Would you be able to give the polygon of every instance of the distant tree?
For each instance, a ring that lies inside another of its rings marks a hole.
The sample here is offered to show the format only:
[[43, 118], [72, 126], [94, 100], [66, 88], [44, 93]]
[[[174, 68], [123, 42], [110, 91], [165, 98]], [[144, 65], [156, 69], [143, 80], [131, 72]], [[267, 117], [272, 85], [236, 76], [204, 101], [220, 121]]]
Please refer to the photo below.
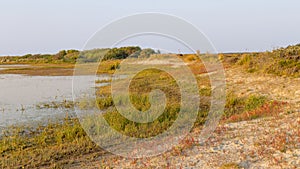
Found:
[[124, 59], [133, 54], [142, 50], [141, 49], [140, 47], [122, 47], [120, 48], [115, 48], [108, 50], [108, 51], [104, 56], [103, 60], [116, 59]]
[[77, 50], [69, 50], [65, 53], [67, 54], [65, 55], [63, 60], [65, 61], [63, 62], [70, 62], [74, 63], [79, 56], [79, 53], [81, 53]]
[[143, 49], [140, 53], [139, 58], [149, 58], [152, 54], [156, 54], [156, 53], [153, 49], [149, 48], [145, 49]]
[[70, 49], [72, 50], [67, 50], [66, 52], [67, 54], [78, 53], [80, 51], [76, 50]]
[[57, 54], [54, 56], [55, 61], [56, 60], [60, 60], [64, 58], [64, 56], [68, 53], [64, 50], [61, 51]]
[[116, 59], [122, 59], [126, 58], [127, 55], [125, 51], [123, 50], [119, 50], [118, 48], [114, 48], [110, 50], [109, 50], [105, 55], [103, 59], [105, 60]]
[[30, 58], [33, 56], [31, 54], [27, 54], [27, 55], [22, 56], [22, 58], [27, 58], [25, 59]]
[[142, 51], [138, 51], [136, 52], [135, 52], [128, 57], [132, 58], [138, 58], [141, 52]]

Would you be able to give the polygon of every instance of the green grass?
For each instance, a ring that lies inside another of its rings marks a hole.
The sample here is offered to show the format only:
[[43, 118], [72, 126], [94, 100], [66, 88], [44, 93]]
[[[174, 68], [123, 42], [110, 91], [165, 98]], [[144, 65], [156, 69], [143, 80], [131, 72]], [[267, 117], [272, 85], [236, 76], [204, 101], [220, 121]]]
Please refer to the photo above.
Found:
[[97, 98], [96, 100], [96, 104], [99, 109], [102, 110], [106, 109], [114, 105], [113, 103], [113, 99], [111, 97], [107, 97], [105, 98]]
[[[114, 109], [106, 113], [104, 117], [111, 126], [118, 131], [124, 134], [134, 137], [142, 138], [154, 136], [166, 130], [170, 126], [172, 125], [178, 114], [180, 109], [180, 98], [179, 89], [177, 85], [172, 77], [166, 73], [155, 69], [150, 69], [141, 72], [131, 81], [129, 89], [130, 89], [130, 101], [134, 106], [138, 110], [143, 112], [147, 111], [150, 107], [149, 96], [149, 92], [155, 89], [159, 89], [163, 91], [166, 95], [167, 99], [167, 103], [165, 111], [154, 122], [146, 124], [142, 124], [133, 122], [129, 120], [124, 117]], [[99, 96], [107, 96], [105, 97], [97, 97], [97, 104], [100, 109], [104, 109], [110, 107], [115, 107], [110, 96], [110, 91], [107, 87], [103, 87], [97, 92]], [[126, 98], [121, 95], [116, 104], [120, 103], [129, 102]]]
[[257, 109], [259, 107], [260, 107], [265, 104], [267, 100], [265, 96], [252, 95], [246, 99], [245, 102], [244, 106], [246, 111], [249, 111]]
[[241, 114], [245, 112], [254, 110], [262, 106], [267, 102], [267, 98], [264, 96], [255, 95], [251, 95], [247, 97], [238, 97], [234, 94], [231, 92], [230, 91], [227, 95], [225, 108], [225, 112], [224, 114], [225, 118], [227, 118], [234, 115]]
[[78, 120], [74, 119], [66, 118], [63, 123], [50, 123], [46, 126], [41, 126], [33, 130], [29, 128], [23, 127], [10, 128], [0, 140], [0, 168], [21, 168], [25, 167], [27, 168], [47, 166], [68, 166], [78, 156], [93, 152], [104, 152], [92, 142], [82, 128]]
[[263, 117], [273, 116], [277, 116], [282, 110], [283, 106], [287, 105], [286, 104], [285, 102], [274, 101], [269, 99], [264, 96], [256, 95], [252, 95], [245, 97], [238, 97], [232, 93], [229, 93], [227, 96], [223, 121], [228, 122], [235, 122], [242, 121], [251, 120]]

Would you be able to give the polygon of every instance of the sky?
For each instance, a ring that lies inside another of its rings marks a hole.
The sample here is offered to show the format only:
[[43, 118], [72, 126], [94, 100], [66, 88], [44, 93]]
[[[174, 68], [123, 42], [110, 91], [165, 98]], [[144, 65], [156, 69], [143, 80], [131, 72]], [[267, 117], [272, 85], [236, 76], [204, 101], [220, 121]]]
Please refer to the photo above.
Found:
[[24, 55], [30, 53], [34, 54], [43, 53], [56, 53], [61, 50], [66, 49], [76, 49], [81, 50], [92, 35], [107, 24], [122, 17], [145, 12], [152, 12], [168, 14], [179, 17], [194, 25], [206, 35], [219, 52], [258, 51], [270, 50], [280, 47], [300, 43], [300, 0], [190, 0], [186, 1], [178, 0], [154, 0], [148, 1], [134, 0], [41, 0], [0, 0], [0, 56], [13, 55]]

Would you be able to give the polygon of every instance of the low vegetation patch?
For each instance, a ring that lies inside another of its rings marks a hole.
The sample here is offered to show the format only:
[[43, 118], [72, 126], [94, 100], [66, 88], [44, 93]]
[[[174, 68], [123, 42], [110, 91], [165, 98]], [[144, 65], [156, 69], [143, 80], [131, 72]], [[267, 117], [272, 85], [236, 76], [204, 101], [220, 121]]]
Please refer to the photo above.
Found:
[[224, 164], [218, 169], [240, 169], [241, 168], [238, 164], [234, 163], [227, 163], [229, 164]]
[[49, 166], [56, 167], [69, 165], [79, 156], [90, 153], [95, 152], [103, 153], [103, 151], [93, 143], [85, 133], [77, 119], [66, 118], [62, 123], [50, 123], [46, 126], [41, 126], [35, 129], [31, 129], [19, 127], [11, 128], [2, 134], [0, 141], [0, 164], [1, 168], [27, 168]]
[[283, 106], [287, 104], [284, 102], [274, 101], [270, 100], [264, 96], [255, 95], [251, 95], [247, 97], [238, 97], [231, 92], [227, 95], [227, 96], [225, 108], [224, 119], [227, 122], [236, 122], [240, 121], [251, 120], [263, 117], [272, 116], [278, 115], [282, 110]]
[[280, 76], [300, 77], [300, 44], [293, 46], [289, 46], [285, 48], [281, 48], [274, 50], [270, 52], [269, 51], [265, 52], [257, 53], [258, 52], [248, 53], [223, 54], [222, 53], [224, 63], [226, 64], [242, 66], [247, 72], [254, 73], [263, 73], [272, 74]]

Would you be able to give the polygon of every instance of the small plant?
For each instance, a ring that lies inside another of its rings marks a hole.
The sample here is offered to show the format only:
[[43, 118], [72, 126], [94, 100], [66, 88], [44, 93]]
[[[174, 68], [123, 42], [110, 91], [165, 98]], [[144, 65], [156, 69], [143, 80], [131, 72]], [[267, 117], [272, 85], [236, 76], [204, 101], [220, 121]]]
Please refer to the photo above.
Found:
[[97, 98], [96, 101], [97, 107], [101, 110], [106, 109], [114, 105], [113, 102], [113, 101], [111, 97], [106, 97], [108, 98]]
[[252, 59], [252, 56], [249, 54], [244, 54], [240, 57], [242, 58], [237, 62], [237, 64], [242, 65], [249, 65]]
[[245, 111], [250, 111], [262, 106], [266, 102], [266, 98], [267, 97], [263, 96], [252, 95], [246, 99], [245, 104]]
[[95, 82], [96, 84], [105, 83], [110, 83], [111, 81], [111, 79], [104, 79], [100, 80], [96, 80]]
[[247, 120], [251, 120], [256, 119], [261, 117], [274, 116], [278, 115], [282, 110], [282, 108], [285, 104], [284, 102], [270, 101], [272, 102], [264, 103], [262, 106], [258, 107], [249, 109], [251, 110], [245, 111], [247, 110], [240, 112], [242, 113], [234, 114], [232, 115], [227, 118], [226, 121], [231, 122], [243, 121]]
[[218, 169], [240, 169], [239, 165], [235, 163], [227, 163], [229, 164], [224, 164]]

